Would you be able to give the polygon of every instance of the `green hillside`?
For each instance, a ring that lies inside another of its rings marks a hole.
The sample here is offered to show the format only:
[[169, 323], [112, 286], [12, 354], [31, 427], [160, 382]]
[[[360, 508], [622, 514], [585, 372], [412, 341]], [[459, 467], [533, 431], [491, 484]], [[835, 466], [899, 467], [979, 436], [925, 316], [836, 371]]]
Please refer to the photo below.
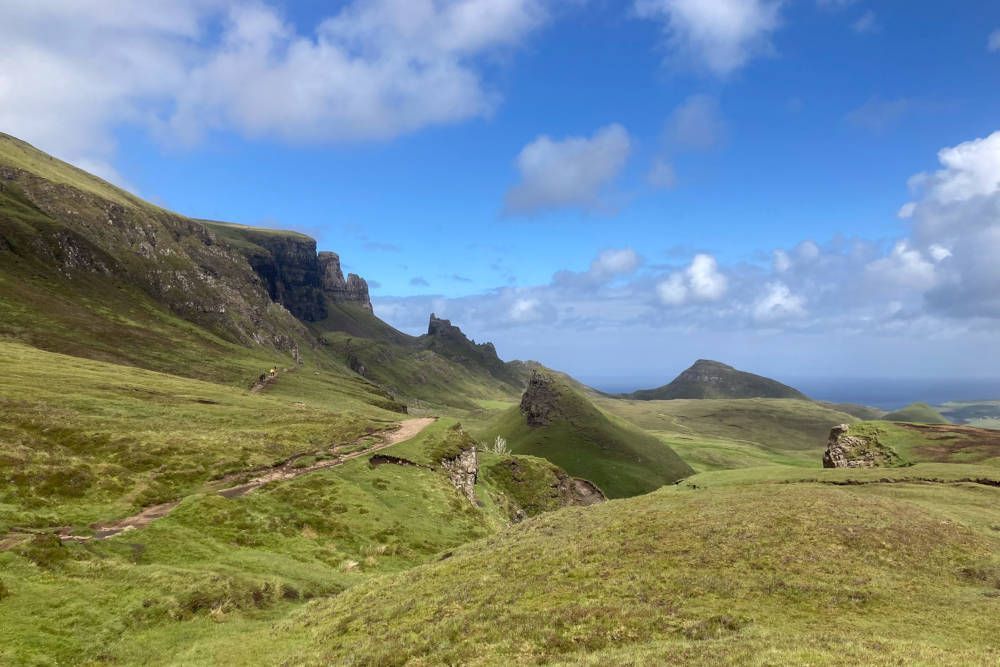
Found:
[[556, 375], [534, 371], [521, 405], [531, 402], [548, 414], [547, 424], [532, 425], [520, 406], [509, 408], [476, 432], [482, 439], [491, 442], [497, 435], [506, 438], [512, 451], [544, 458], [556, 464], [572, 475], [592, 481], [609, 497], [624, 497], [647, 492], [673, 482], [691, 473], [691, 468], [668, 446], [655, 437], [628, 423], [607, 414], [598, 408], [586, 397]]
[[901, 409], [883, 415], [880, 419], [892, 422], [903, 422], [925, 424], [949, 424], [951, 422], [935, 409], [926, 403], [917, 402], [909, 405]]
[[656, 401], [605, 399], [595, 401], [601, 408], [655, 435], [670, 446], [697, 471], [770, 465], [819, 467], [831, 427], [856, 421], [853, 416], [810, 401], [791, 399], [703, 399]]
[[668, 384], [658, 388], [633, 392], [627, 397], [638, 400], [707, 399], [782, 398], [807, 399], [805, 395], [793, 388], [771, 379], [739, 370], [720, 362], [701, 359], [684, 371]]
[[1000, 539], [992, 528], [1000, 518], [1000, 489], [979, 484], [882, 483], [847, 486], [816, 483], [701, 485], [697, 476], [682, 488], [669, 488], [641, 497], [548, 514], [502, 534], [456, 550], [450, 558], [385, 580], [369, 582], [333, 599], [312, 604], [280, 627], [239, 643], [217, 642], [197, 652], [180, 653], [179, 659], [248, 658], [263, 651], [286, 663], [429, 664], [759, 664], [762, 655], [775, 664], [994, 664], [1000, 657], [994, 621], [1000, 611]]

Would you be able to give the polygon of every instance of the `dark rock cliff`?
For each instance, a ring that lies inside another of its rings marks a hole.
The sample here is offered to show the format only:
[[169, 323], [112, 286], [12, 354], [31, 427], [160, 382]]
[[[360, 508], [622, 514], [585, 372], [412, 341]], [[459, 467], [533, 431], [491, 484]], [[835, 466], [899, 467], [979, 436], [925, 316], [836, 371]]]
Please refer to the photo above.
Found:
[[300, 236], [248, 232], [247, 237], [264, 252], [248, 252], [247, 258], [254, 270], [262, 279], [272, 299], [286, 307], [295, 317], [305, 321], [317, 321], [326, 317], [326, 309], [321, 288], [321, 270], [317, 257], [315, 240]]
[[345, 281], [339, 255], [333, 252], [325, 251], [319, 253], [318, 258], [321, 274], [321, 288], [335, 302], [358, 303], [369, 311], [373, 311], [367, 282], [357, 274], [349, 273]]
[[449, 320], [438, 318], [433, 312], [430, 316], [427, 334], [422, 338], [426, 347], [441, 355], [468, 367], [484, 369], [492, 376], [506, 382], [517, 383], [521, 381], [517, 371], [500, 359], [493, 344], [489, 342], [477, 344], [463, 333], [460, 328], [452, 324]]
[[343, 275], [339, 256], [332, 252], [316, 252], [316, 240], [300, 234], [253, 229], [211, 222], [211, 228], [230, 240], [235, 240], [254, 270], [260, 277], [272, 299], [281, 304], [298, 319], [308, 322], [317, 322], [327, 317], [327, 302], [360, 304], [371, 313], [372, 309], [367, 282], [356, 274]]

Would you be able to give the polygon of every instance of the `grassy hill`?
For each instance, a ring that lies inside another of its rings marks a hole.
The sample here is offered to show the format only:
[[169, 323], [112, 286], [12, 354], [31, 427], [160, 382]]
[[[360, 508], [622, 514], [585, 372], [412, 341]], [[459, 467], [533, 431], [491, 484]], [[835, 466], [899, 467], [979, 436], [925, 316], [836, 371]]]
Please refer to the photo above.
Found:
[[[535, 371], [522, 404], [526, 401], [542, 402], [549, 415], [548, 423], [533, 426], [520, 407], [510, 407], [476, 432], [482, 440], [491, 441], [498, 435], [506, 438], [513, 452], [541, 457], [555, 463], [572, 475], [594, 482], [608, 497], [622, 497], [648, 492], [690, 474], [691, 469], [668, 445], [633, 425], [609, 415], [597, 407], [585, 396], [557, 375]], [[544, 395], [540, 396], [531, 387], [540, 383], [544, 385]]]
[[[202, 661], [267, 654], [287, 663], [430, 664], [757, 664], [763, 655], [774, 664], [994, 664], [1000, 657], [993, 622], [1000, 610], [1000, 539], [992, 528], [1000, 518], [1000, 488], [962, 483], [878, 483], [872, 474], [872, 483], [846, 486], [813, 482], [700, 484], [697, 476], [686, 485], [586, 509], [561, 510], [456, 550], [449, 558], [396, 576], [363, 584], [333, 599], [316, 602], [279, 627], [235, 644], [225, 640], [179, 656], [181, 660], [198, 655]], [[841, 471], [815, 471], [819, 478]]]
[[668, 444], [688, 463], [698, 471], [766, 465], [819, 466], [831, 427], [857, 421], [853, 416], [810, 401], [790, 399], [736, 399], [728, 400], [706, 399], [655, 401], [642, 401], [602, 398], [595, 401], [601, 408], [655, 435]]
[[668, 384], [658, 388], [633, 392], [627, 397], [637, 400], [707, 399], [780, 398], [807, 399], [807, 397], [793, 388], [771, 379], [739, 370], [720, 362], [702, 359], [697, 361]]
[[880, 417], [882, 420], [894, 422], [903, 422], [927, 424], [949, 424], [951, 422], [931, 406], [925, 403], [918, 402], [909, 405], [901, 409], [886, 414]]

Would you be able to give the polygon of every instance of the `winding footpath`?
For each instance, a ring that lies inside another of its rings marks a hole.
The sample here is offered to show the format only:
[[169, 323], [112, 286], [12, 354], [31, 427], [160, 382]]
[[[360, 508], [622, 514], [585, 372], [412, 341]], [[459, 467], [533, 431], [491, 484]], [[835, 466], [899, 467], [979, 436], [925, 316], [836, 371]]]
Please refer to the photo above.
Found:
[[[232, 474], [209, 484], [207, 488], [226, 498], [235, 498], [243, 496], [270, 483], [289, 480], [320, 470], [335, 467], [413, 438], [436, 421], [435, 417], [407, 419], [396, 428], [376, 434], [383, 440], [379, 444], [331, 459], [319, 461], [309, 466], [295, 467], [296, 461], [306, 456], [315, 455], [315, 451], [296, 455], [273, 467]], [[111, 523], [93, 525], [94, 535], [76, 535], [66, 529], [57, 533], [63, 542], [82, 542], [107, 539], [124, 532], [144, 527], [168, 514], [180, 504], [180, 500], [144, 508], [141, 512]], [[38, 531], [15, 531], [0, 540], [0, 551], [14, 546]], [[232, 486], [224, 486], [253, 473], [262, 473], [248, 481]]]

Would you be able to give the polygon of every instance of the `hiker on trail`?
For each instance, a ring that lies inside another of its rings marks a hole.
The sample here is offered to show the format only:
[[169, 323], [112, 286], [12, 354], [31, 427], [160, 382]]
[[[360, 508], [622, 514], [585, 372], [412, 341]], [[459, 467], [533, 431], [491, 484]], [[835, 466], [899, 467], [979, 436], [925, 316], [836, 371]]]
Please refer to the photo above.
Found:
[[270, 376], [272, 378], [276, 376], [276, 368], [272, 367], [269, 372]]

